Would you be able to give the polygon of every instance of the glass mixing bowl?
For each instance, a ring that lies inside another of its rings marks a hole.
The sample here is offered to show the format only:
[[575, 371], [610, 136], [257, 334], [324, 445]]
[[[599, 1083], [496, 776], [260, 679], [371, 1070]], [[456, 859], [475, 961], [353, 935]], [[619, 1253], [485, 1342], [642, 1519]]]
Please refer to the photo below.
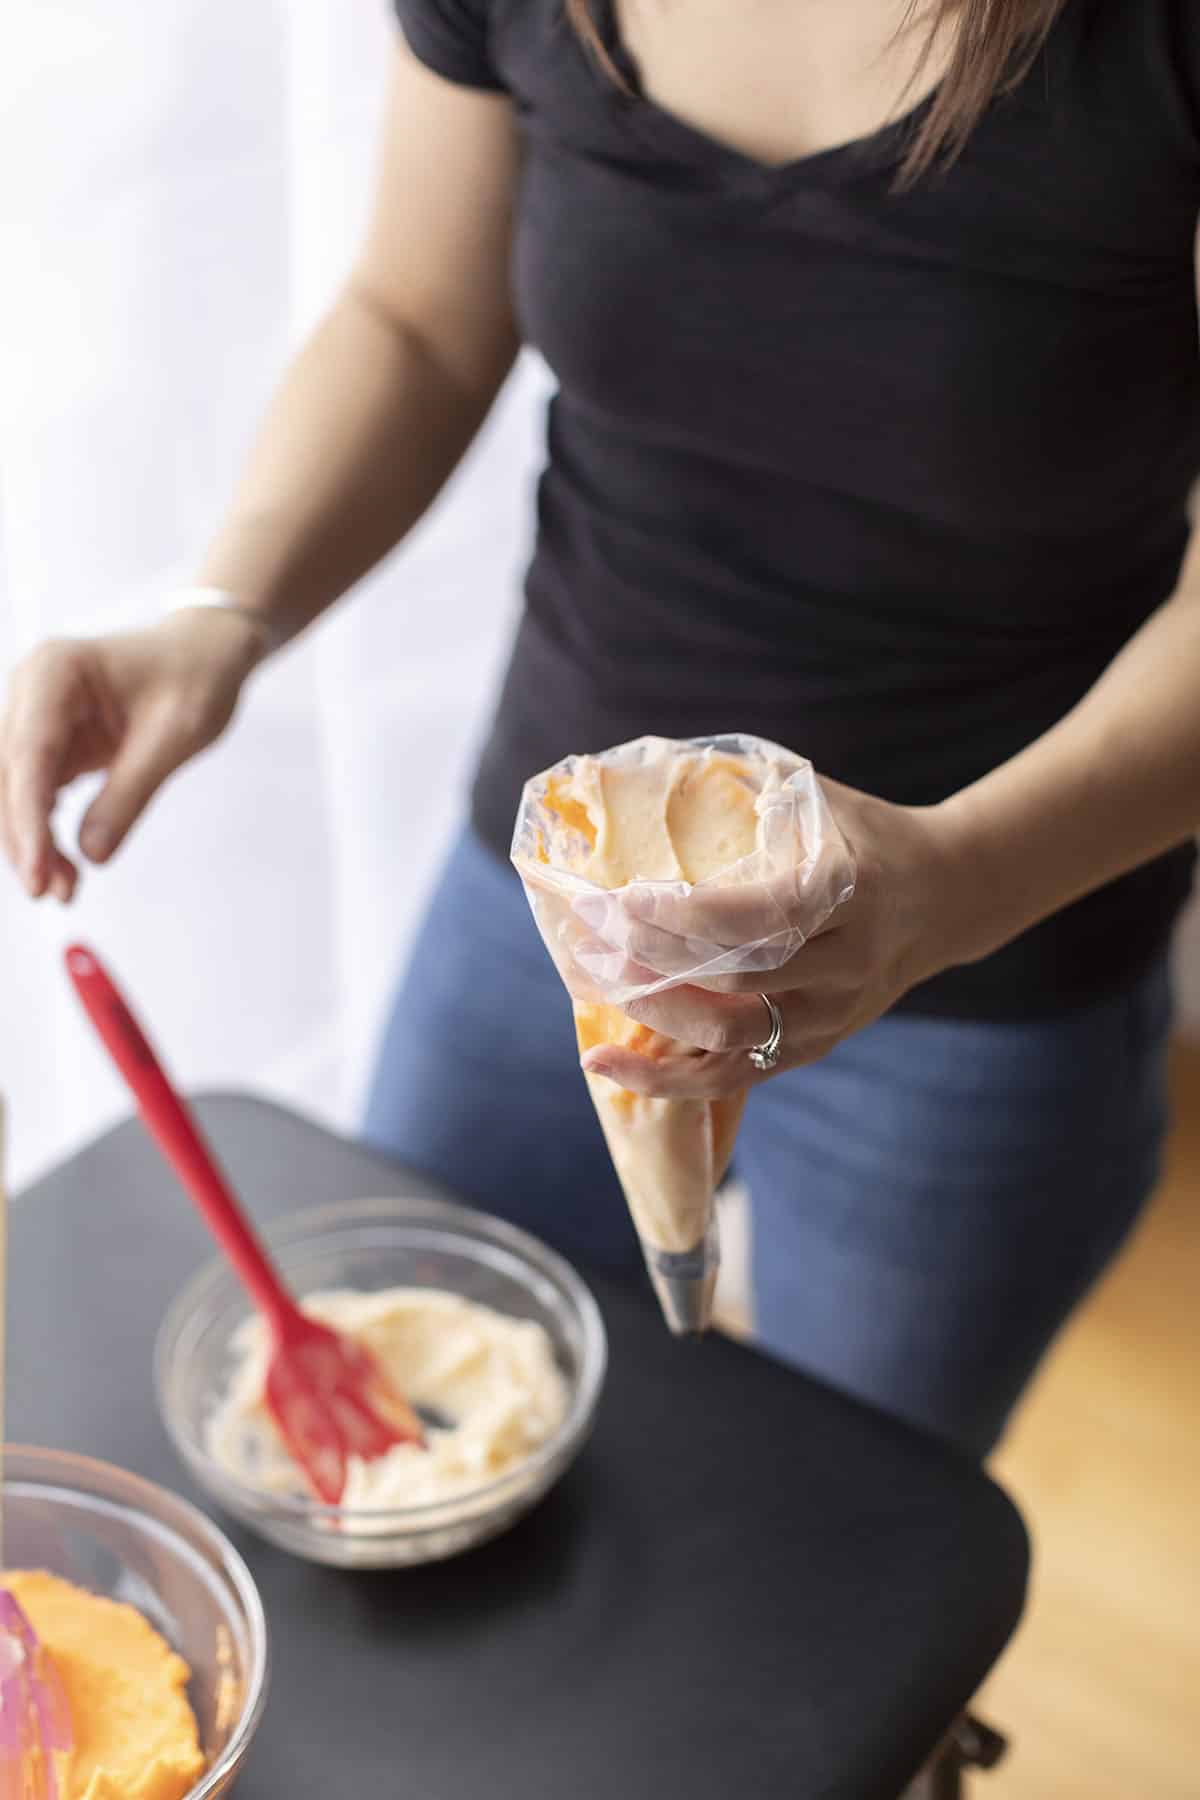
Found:
[[238, 1359], [231, 1340], [251, 1308], [235, 1276], [223, 1261], [207, 1266], [175, 1300], [160, 1331], [154, 1357], [161, 1415], [178, 1451], [196, 1478], [223, 1507], [273, 1543], [310, 1560], [345, 1567], [395, 1567], [443, 1559], [500, 1534], [529, 1510], [568, 1469], [590, 1432], [605, 1373], [607, 1349], [603, 1322], [589, 1290], [568, 1263], [526, 1233], [486, 1214], [433, 1199], [350, 1201], [293, 1217], [262, 1234], [291, 1291], [301, 1298], [318, 1289], [347, 1288], [370, 1292], [398, 1286], [443, 1288], [512, 1316], [537, 1321], [549, 1334], [569, 1391], [568, 1409], [558, 1429], [524, 1461], [473, 1491], [421, 1506], [349, 1511], [306, 1496], [262, 1492], [232, 1475], [209, 1455], [206, 1424], [227, 1393]]
[[4, 1556], [9, 1569], [43, 1569], [101, 1595], [135, 1606], [193, 1669], [188, 1697], [197, 1717], [201, 1745], [210, 1760], [207, 1774], [191, 1791], [187, 1800], [212, 1800], [228, 1791], [244, 1760], [265, 1704], [268, 1672], [267, 1629], [258, 1593], [246, 1566], [224, 1535], [194, 1508], [166, 1490], [104, 1462], [46, 1449], [10, 1445], [4, 1452]]

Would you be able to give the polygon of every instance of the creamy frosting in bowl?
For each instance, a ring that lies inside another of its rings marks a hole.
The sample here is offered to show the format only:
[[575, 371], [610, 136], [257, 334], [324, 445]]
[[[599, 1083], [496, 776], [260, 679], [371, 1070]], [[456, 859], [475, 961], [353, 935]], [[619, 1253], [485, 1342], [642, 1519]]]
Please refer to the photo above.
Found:
[[[370, 1462], [352, 1459], [341, 1507], [346, 1513], [430, 1505], [471, 1492], [515, 1468], [558, 1429], [566, 1413], [569, 1395], [548, 1334], [536, 1321], [518, 1319], [448, 1291], [398, 1286], [377, 1292], [333, 1290], [307, 1295], [302, 1305], [310, 1316], [361, 1342], [371, 1351], [394, 1386], [421, 1412], [426, 1426], [426, 1446], [405, 1443]], [[213, 1459], [238, 1481], [273, 1494], [304, 1494], [307, 1490], [268, 1413], [263, 1397], [269, 1341], [262, 1321], [252, 1317], [239, 1329], [234, 1342], [240, 1361], [226, 1398], [210, 1419], [206, 1440]]]

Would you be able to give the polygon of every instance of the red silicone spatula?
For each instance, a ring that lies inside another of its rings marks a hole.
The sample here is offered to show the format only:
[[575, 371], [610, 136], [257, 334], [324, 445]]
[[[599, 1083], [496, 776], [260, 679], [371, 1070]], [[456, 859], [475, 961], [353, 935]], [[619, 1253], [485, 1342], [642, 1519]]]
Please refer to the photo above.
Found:
[[176, 1093], [130, 1009], [92, 951], [74, 945], [64, 953], [68, 972], [94, 1026], [135, 1097], [143, 1122], [170, 1163], [266, 1321], [274, 1340], [266, 1380], [266, 1402], [281, 1436], [318, 1497], [329, 1505], [341, 1502], [350, 1457], [373, 1460], [402, 1442], [425, 1444], [424, 1433], [415, 1411], [395, 1390], [366, 1348], [305, 1316], [281, 1282], [180, 1096]]

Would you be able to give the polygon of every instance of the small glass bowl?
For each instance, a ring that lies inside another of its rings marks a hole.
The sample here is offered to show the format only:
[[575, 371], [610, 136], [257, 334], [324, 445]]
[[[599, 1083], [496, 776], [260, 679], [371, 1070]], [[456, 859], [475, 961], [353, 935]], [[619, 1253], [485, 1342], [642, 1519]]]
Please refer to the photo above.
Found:
[[262, 1235], [291, 1292], [301, 1298], [319, 1289], [347, 1288], [368, 1292], [400, 1286], [442, 1288], [517, 1318], [535, 1320], [548, 1332], [569, 1390], [568, 1410], [557, 1430], [522, 1463], [475, 1490], [432, 1504], [380, 1510], [346, 1510], [305, 1496], [264, 1493], [230, 1475], [209, 1453], [205, 1428], [227, 1391], [239, 1360], [231, 1342], [251, 1306], [225, 1262], [208, 1265], [178, 1297], [164, 1319], [155, 1350], [155, 1375], [161, 1414], [178, 1451], [198, 1481], [227, 1510], [270, 1541], [304, 1558], [340, 1567], [395, 1567], [442, 1560], [506, 1531], [557, 1482], [578, 1454], [590, 1432], [606, 1369], [608, 1347], [600, 1313], [587, 1287], [569, 1264], [531, 1236], [489, 1215], [438, 1200], [390, 1198], [347, 1202], [292, 1217]]
[[135, 1606], [190, 1665], [192, 1677], [188, 1692], [210, 1767], [186, 1800], [212, 1800], [228, 1791], [243, 1763], [265, 1705], [268, 1675], [267, 1628], [257, 1589], [243, 1561], [216, 1526], [176, 1495], [114, 1466], [77, 1455], [39, 1448], [8, 1446], [4, 1453], [4, 1555], [8, 1568], [46, 1570], [94, 1593]]

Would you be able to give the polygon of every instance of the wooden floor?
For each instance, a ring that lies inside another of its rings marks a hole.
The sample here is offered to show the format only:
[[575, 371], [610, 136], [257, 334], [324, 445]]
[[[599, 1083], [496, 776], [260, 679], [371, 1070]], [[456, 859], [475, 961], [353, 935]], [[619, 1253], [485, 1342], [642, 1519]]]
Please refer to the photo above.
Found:
[[980, 1701], [980, 1712], [1014, 1740], [1009, 1761], [972, 1783], [974, 1800], [1200, 1800], [1200, 1050], [1176, 1057], [1176, 1125], [1166, 1180], [1133, 1243], [1057, 1346], [992, 1467], [1025, 1512], [1035, 1543], [1034, 1585], [1027, 1619]]

